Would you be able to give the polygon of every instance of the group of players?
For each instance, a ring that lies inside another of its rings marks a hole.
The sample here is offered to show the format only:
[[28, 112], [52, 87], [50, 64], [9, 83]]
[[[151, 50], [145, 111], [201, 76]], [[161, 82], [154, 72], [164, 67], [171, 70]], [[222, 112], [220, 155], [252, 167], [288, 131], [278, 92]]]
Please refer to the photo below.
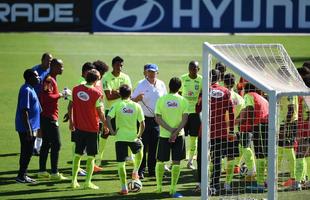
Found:
[[[121, 57], [117, 56], [112, 60], [112, 71], [103, 61], [86, 62], [82, 67], [82, 76], [73, 90], [65, 89], [61, 92], [58, 91], [56, 76], [62, 74], [63, 68], [63, 63], [60, 59], [52, 58], [52, 54], [46, 53], [42, 55], [41, 64], [24, 72], [25, 83], [20, 89], [16, 115], [16, 129], [19, 134], [21, 145], [20, 168], [16, 181], [22, 183], [31, 183], [36, 181], [27, 176], [27, 168], [34, 148], [42, 137], [42, 147], [39, 151], [40, 157], [38, 178], [48, 178], [56, 180], [63, 180], [68, 179], [58, 172], [58, 160], [60, 148], [60, 139], [58, 123], [58, 100], [62, 97], [69, 100], [68, 111], [65, 117], [65, 121], [69, 121], [73, 145], [72, 188], [80, 188], [77, 175], [86, 176], [84, 188], [98, 189], [99, 187], [91, 182], [93, 172], [102, 171], [101, 165], [107, 140], [110, 134], [115, 136], [115, 150], [121, 189], [120, 194], [124, 195], [128, 194], [126, 171], [126, 159], [132, 159], [134, 164], [131, 179], [136, 180], [142, 180], [147, 172], [149, 177], [156, 176], [157, 192], [162, 193], [162, 182], [165, 170], [171, 171], [171, 182], [170, 193], [175, 199], [183, 196], [177, 192], [176, 187], [180, 174], [180, 161], [186, 158], [185, 143], [185, 136], [189, 135], [189, 153], [187, 167], [194, 170], [193, 162], [197, 148], [198, 183], [201, 179], [201, 133], [201, 120], [199, 115], [201, 103], [202, 81], [202, 76], [198, 74], [199, 66], [197, 61], [191, 61], [188, 66], [188, 72], [180, 77], [173, 77], [169, 83], [168, 93], [164, 82], [157, 78], [159, 67], [155, 64], [144, 64], [144, 78], [133, 87], [129, 76], [122, 72], [124, 61]], [[210, 144], [210, 154], [213, 165], [210, 188], [210, 194], [219, 194], [222, 187], [220, 183], [220, 177], [222, 170], [222, 158], [227, 157], [226, 171], [225, 190], [232, 190], [232, 182], [235, 166], [239, 166], [242, 157], [248, 169], [246, 179], [255, 180], [256, 184], [252, 184], [252, 190], [264, 191], [267, 150], [268, 115], [268, 101], [252, 84], [242, 80], [235, 87], [235, 76], [230, 73], [225, 73], [226, 67], [218, 62], [210, 74], [211, 78], [210, 95], [211, 99]], [[309, 111], [302, 98], [285, 98], [281, 99], [280, 114], [283, 118], [280, 130], [279, 150], [294, 160], [290, 172], [291, 177], [285, 184], [301, 190], [301, 183], [306, 177], [305, 163], [310, 167], [308, 131], [299, 131], [309, 129]], [[300, 71], [307, 85], [309, 84], [308, 68], [305, 64]], [[80, 168], [81, 157], [87, 153], [86, 171]], [[46, 171], [46, 161], [50, 150], [51, 174]], [[299, 143], [297, 153], [294, 150], [297, 139]], [[166, 166], [166, 162], [171, 158], [171, 167]], [[252, 140], [254, 144], [254, 153], [251, 147]], [[195, 190], [200, 191], [200, 183]], [[239, 90], [239, 95], [234, 89]]]

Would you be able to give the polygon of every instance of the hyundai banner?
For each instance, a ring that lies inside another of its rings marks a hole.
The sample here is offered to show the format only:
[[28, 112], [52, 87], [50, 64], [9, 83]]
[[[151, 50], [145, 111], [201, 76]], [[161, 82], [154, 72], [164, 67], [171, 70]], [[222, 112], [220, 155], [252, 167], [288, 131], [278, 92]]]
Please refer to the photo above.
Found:
[[93, 31], [116, 32], [120, 31], [125, 32], [228, 32], [232, 33], [237, 32], [261, 32], [304, 33], [310, 33], [310, 0], [93, 0]]
[[79, 0], [13, 0], [0, 0], [0, 31], [87, 31], [91, 31], [91, 20], [92, 12], [91, 1]]

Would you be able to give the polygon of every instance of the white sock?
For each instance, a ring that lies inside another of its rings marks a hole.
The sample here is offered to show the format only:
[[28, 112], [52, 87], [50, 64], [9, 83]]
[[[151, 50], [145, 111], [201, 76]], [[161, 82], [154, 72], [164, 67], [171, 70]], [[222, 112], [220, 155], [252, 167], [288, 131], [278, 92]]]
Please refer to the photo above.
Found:
[[41, 151], [40, 150], [42, 143], [42, 138], [40, 138], [36, 137], [35, 144], [34, 143], [34, 147], [37, 151]]

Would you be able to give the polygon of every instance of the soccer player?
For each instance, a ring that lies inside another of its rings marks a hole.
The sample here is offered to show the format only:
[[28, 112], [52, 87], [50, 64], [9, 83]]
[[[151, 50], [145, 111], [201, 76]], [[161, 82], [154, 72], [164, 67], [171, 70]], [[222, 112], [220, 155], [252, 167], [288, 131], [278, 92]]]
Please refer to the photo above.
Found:
[[40, 80], [38, 74], [30, 69], [24, 71], [23, 76], [25, 80], [25, 84], [22, 85], [19, 91], [17, 107], [15, 121], [15, 128], [19, 135], [20, 143], [20, 150], [19, 169], [18, 174], [15, 180], [20, 183], [32, 183], [37, 182], [33, 179], [27, 175], [27, 169], [32, 156], [32, 153], [36, 134], [40, 127], [40, 115], [41, 109], [39, 101], [36, 93], [34, 87], [38, 84]]
[[[308, 180], [305, 184], [306, 188], [310, 188], [310, 183], [309, 179], [310, 173], [310, 120], [309, 99], [310, 101], [309, 96], [307, 97], [298, 97], [299, 106], [298, 109], [298, 133], [297, 137], [298, 145], [296, 157], [297, 157], [296, 162], [296, 180], [293, 185], [293, 189], [297, 190], [301, 190], [301, 184], [304, 179], [305, 181], [305, 176], [307, 175], [308, 176]], [[310, 74], [307, 70], [305, 74], [300, 74], [307, 87], [309, 87], [310, 89]]]
[[[99, 120], [105, 123], [105, 117], [103, 109], [105, 109], [100, 101], [102, 94], [94, 86], [98, 80], [100, 76], [99, 72], [94, 69], [87, 72], [86, 79], [86, 84], [81, 84], [73, 88], [72, 97], [72, 109], [69, 110], [69, 127], [71, 131], [74, 131], [75, 137], [76, 148], [75, 149], [75, 155], [73, 160], [72, 175], [72, 187], [77, 188], [80, 186], [77, 180], [78, 171], [80, 167], [80, 161], [85, 149], [88, 157], [86, 165], [87, 165], [86, 169], [87, 173], [85, 183], [85, 188], [95, 189], [99, 189], [99, 187], [92, 183], [91, 180], [94, 168], [94, 163], [97, 152], [97, 135], [99, 131]], [[105, 124], [105, 132], [109, 131], [108, 130]]]
[[234, 133], [234, 118], [233, 105], [230, 91], [226, 88], [222, 86], [218, 83], [220, 75], [219, 71], [212, 69], [211, 72], [211, 84], [210, 89], [211, 109], [211, 121], [210, 125], [211, 127], [210, 140], [211, 150], [210, 148], [211, 161], [213, 164], [213, 169], [211, 175], [211, 182], [209, 191], [211, 195], [215, 195], [219, 194], [220, 186], [221, 164], [222, 157], [227, 157], [228, 160], [233, 160], [239, 154], [238, 145], [235, 141], [236, 137]]
[[[250, 141], [244, 139], [245, 135], [239, 133], [239, 125], [235, 123], [234, 130], [235, 133], [239, 139], [235, 141], [235, 145], [239, 146], [239, 141], [240, 139], [241, 147], [239, 148], [240, 156], [240, 157], [237, 157], [233, 160], [231, 158], [227, 159], [226, 174], [226, 180], [224, 186], [225, 190], [231, 190], [231, 184], [234, 172], [234, 166], [239, 166], [240, 158], [242, 156], [244, 155], [246, 162], [249, 166], [249, 168], [253, 170], [254, 166], [254, 156], [252, 151], [250, 147]], [[232, 73], [228, 73], [224, 75], [224, 84], [226, 88], [230, 91], [234, 110], [234, 114], [235, 120], [239, 117], [241, 111], [244, 107], [244, 100], [239, 94], [234, 91], [235, 81], [235, 77]], [[246, 142], [244, 143], [241, 142]]]
[[190, 136], [189, 151], [189, 157], [187, 165], [187, 168], [191, 169], [195, 169], [194, 165], [193, 164], [193, 159], [196, 153], [197, 149], [197, 140], [200, 124], [201, 126], [201, 121], [198, 113], [196, 113], [195, 108], [200, 92], [201, 94], [202, 86], [202, 76], [198, 74], [199, 69], [199, 65], [198, 61], [190, 61], [188, 67], [188, 73], [181, 76], [182, 86], [180, 90], [180, 94], [188, 100], [189, 106], [188, 110], [189, 110], [188, 120], [187, 123], [184, 128], [186, 137], [188, 135]]
[[[143, 145], [140, 139], [144, 130], [144, 117], [143, 112], [141, 106], [130, 99], [131, 92], [131, 88], [126, 84], [122, 84], [119, 89], [119, 93], [121, 97], [121, 101], [119, 101], [113, 104], [108, 114], [107, 119], [108, 126], [110, 130], [111, 135], [115, 135], [115, 141], [116, 159], [118, 163], [118, 173], [121, 185], [121, 189], [120, 194], [124, 195], [128, 194], [127, 181], [126, 175], [125, 160], [128, 153], [128, 146], [134, 155], [134, 168], [132, 174], [132, 179], [134, 180], [139, 179], [138, 171], [142, 161], [143, 153]], [[115, 118], [116, 129], [113, 128], [111, 121], [112, 118]], [[137, 120], [139, 124], [139, 130], [137, 130]]]
[[155, 176], [156, 156], [157, 147], [159, 135], [159, 126], [155, 120], [155, 114], [154, 112], [156, 103], [159, 98], [167, 93], [165, 83], [157, 78], [158, 74], [158, 66], [155, 64], [148, 64], [146, 67], [146, 73], [147, 77], [142, 81], [138, 85], [134, 91], [132, 95], [132, 99], [140, 104], [143, 110], [144, 115], [145, 119], [145, 129], [142, 135], [142, 140], [144, 147], [144, 155], [142, 163], [140, 167], [139, 172], [140, 179], [143, 179], [146, 167], [146, 165], [148, 169], [148, 173], [149, 177]]
[[[124, 62], [123, 58], [117, 56], [112, 59], [112, 71], [105, 74], [103, 78], [103, 89], [105, 97], [104, 99], [105, 115], [107, 116], [108, 113], [113, 103], [114, 103], [121, 100], [120, 95], [118, 90], [121, 85], [126, 84], [130, 86], [131, 89], [132, 87], [131, 81], [129, 76], [122, 72], [122, 67], [123, 69]], [[100, 152], [104, 151], [109, 134], [106, 134], [102, 136], [103, 140], [101, 140], [100, 147]], [[112, 118], [112, 125], [115, 130], [115, 122]]]
[[[38, 178], [50, 178], [53, 180], [64, 180], [68, 179], [58, 172], [58, 167], [59, 153], [61, 146], [59, 127], [58, 120], [58, 100], [64, 95], [59, 92], [56, 80], [57, 76], [62, 74], [64, 68], [63, 61], [59, 59], [54, 58], [51, 62], [50, 67], [50, 72], [43, 81], [43, 85], [42, 90], [40, 93], [40, 102], [42, 107], [41, 120], [41, 125], [42, 139], [43, 141], [40, 154], [39, 165], [39, 169]], [[46, 170], [46, 163], [49, 151], [51, 152], [50, 156], [51, 170], [51, 175]]]
[[170, 80], [169, 85], [169, 93], [159, 98], [156, 104], [155, 110], [156, 118], [157, 123], [160, 125], [160, 135], [158, 143], [157, 156], [156, 170], [156, 174], [157, 192], [160, 193], [162, 192], [162, 182], [165, 169], [164, 168], [165, 162], [170, 161], [170, 155], [171, 153], [172, 160], [171, 179], [170, 194], [174, 198], [179, 198], [183, 196], [180, 193], [176, 192], [176, 187], [180, 174], [180, 161], [185, 159], [186, 155], [185, 148], [185, 140], [183, 128], [187, 122], [188, 114], [188, 103], [186, 99], [178, 94], [178, 92], [181, 86], [181, 79], [175, 77]]
[[[100, 121], [99, 128], [100, 126], [99, 130], [101, 131], [99, 134], [99, 143], [98, 154], [95, 165], [94, 172], [103, 170], [102, 167], [100, 167], [103, 157], [104, 151], [104, 144], [103, 144], [106, 140], [101, 137], [104, 137], [104, 133], [100, 130], [102, 130], [103, 123], [101, 122]], [[99, 79], [96, 83], [95, 87], [102, 93], [103, 93], [102, 83], [102, 79], [105, 73], [109, 70], [109, 66], [104, 62], [100, 60], [96, 60], [98, 61], [94, 61], [93, 64], [95, 66], [96, 70], [98, 70], [100, 74], [100, 78]], [[103, 95], [101, 100], [102, 102], [103, 100]]]
[[[41, 63], [33, 67], [32, 70], [37, 72], [39, 76], [40, 82], [34, 88], [37, 94], [38, 98], [40, 97], [40, 93], [42, 89], [43, 80], [44, 80], [49, 73], [50, 71], [50, 65], [51, 61], [53, 58], [51, 54], [49, 53], [44, 53], [41, 58]], [[34, 146], [33, 154], [37, 156], [39, 155], [42, 143], [42, 137], [40, 129], [39, 128], [36, 138]]]
[[295, 181], [296, 175], [296, 159], [295, 155], [294, 146], [296, 141], [297, 131], [298, 109], [298, 96], [289, 97], [285, 96], [280, 98], [279, 105], [280, 105], [279, 112], [280, 124], [278, 148], [278, 162], [280, 166], [282, 162], [283, 156], [288, 160], [289, 169], [290, 173], [290, 178], [282, 184], [285, 186], [292, 186]]
[[264, 184], [265, 180], [265, 176], [266, 162], [268, 143], [268, 127], [269, 103], [264, 97], [257, 93], [257, 88], [251, 83], [249, 82], [245, 84], [244, 93], [245, 108], [241, 111], [240, 118], [240, 131], [246, 134], [247, 134], [246, 141], [247, 146], [253, 136], [254, 149], [256, 158], [256, 170], [257, 174], [256, 181], [253, 185], [246, 188], [253, 192], [263, 192], [265, 188]]

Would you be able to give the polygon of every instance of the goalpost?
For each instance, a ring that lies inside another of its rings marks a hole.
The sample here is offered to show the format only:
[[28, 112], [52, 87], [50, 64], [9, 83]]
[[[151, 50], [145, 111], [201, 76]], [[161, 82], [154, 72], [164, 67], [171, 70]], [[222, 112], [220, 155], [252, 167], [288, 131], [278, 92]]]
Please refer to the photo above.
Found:
[[[206, 42], [203, 45], [203, 80], [202, 103], [202, 137], [201, 182], [201, 199], [205, 200], [210, 197], [210, 183], [212, 183], [211, 176], [212, 170], [215, 170], [216, 166], [211, 167], [210, 142], [212, 140], [210, 127], [211, 125], [211, 101], [210, 90], [211, 82], [209, 74], [214, 67], [215, 61], [223, 63], [227, 67], [227, 71], [232, 73], [245, 79], [252, 84], [259, 90], [267, 96], [269, 104], [268, 110], [269, 112], [268, 123], [268, 138], [266, 138], [268, 142], [268, 155], [267, 157], [268, 169], [263, 172], [263, 176], [267, 171], [266, 185], [266, 190], [263, 190], [262, 195], [269, 200], [277, 199], [278, 193], [278, 168], [277, 163], [278, 155], [277, 151], [279, 143], [279, 131], [281, 124], [279, 117], [280, 107], [282, 108], [281, 98], [287, 98], [299, 96], [304, 96], [306, 100], [310, 95], [310, 89], [305, 85], [284, 47], [280, 44], [210, 44]], [[258, 198], [262, 198], [251, 192], [247, 192], [248, 183], [242, 183], [238, 177], [235, 182], [238, 188], [232, 190], [227, 199], [231, 196]], [[220, 191], [223, 184], [221, 177], [217, 177], [220, 179]], [[220, 192], [218, 195], [222, 196]]]

